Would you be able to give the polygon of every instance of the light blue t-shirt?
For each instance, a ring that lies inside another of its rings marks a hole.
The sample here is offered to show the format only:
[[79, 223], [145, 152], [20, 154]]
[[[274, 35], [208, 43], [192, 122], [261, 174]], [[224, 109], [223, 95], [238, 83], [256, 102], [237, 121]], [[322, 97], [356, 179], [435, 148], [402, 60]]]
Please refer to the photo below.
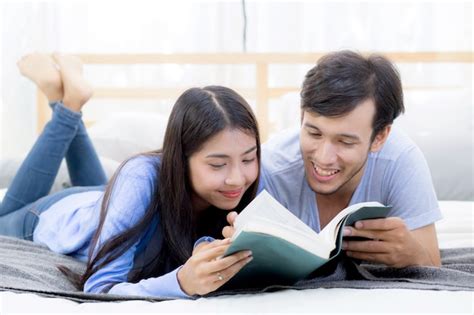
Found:
[[[69, 195], [57, 202], [41, 214], [33, 235], [33, 241], [45, 245], [55, 252], [72, 256], [83, 261], [87, 260], [90, 243], [99, 223], [99, 218], [103, 196], [103, 192], [91, 191]], [[107, 216], [99, 240], [99, 245], [103, 242], [135, 225], [144, 215], [151, 202], [157, 181], [157, 173], [156, 169], [159, 162], [159, 157], [139, 156], [126, 163], [117, 176], [110, 198]], [[93, 274], [86, 282], [84, 288], [84, 292], [100, 293], [105, 289], [111, 294], [149, 296], [168, 298], [190, 298], [180, 288], [177, 278], [178, 268], [159, 277], [144, 279], [137, 283], [128, 283], [128, 275], [134, 264], [134, 257], [151, 245], [150, 241], [152, 234], [158, 232], [161, 236], [158, 224], [158, 218], [155, 218], [139, 240], [120, 256]]]
[[[392, 126], [392, 130], [382, 149], [377, 152], [369, 153], [367, 164], [360, 182], [355, 191], [350, 201], [350, 205], [361, 202], [376, 201], [393, 207], [389, 216], [401, 217], [409, 229], [413, 230], [433, 223], [442, 218], [428, 166], [422, 153], [413, 141], [405, 133]], [[265, 188], [275, 198], [316, 232], [320, 231], [319, 213], [314, 192], [307, 183], [300, 147], [299, 128], [284, 131], [278, 134], [263, 145], [262, 154], [262, 162], [261, 187]]]

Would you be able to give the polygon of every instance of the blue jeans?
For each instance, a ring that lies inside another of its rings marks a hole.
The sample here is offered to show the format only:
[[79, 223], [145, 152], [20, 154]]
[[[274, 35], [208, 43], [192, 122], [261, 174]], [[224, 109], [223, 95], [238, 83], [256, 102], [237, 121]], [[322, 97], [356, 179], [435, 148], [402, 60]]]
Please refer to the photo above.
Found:
[[[20, 167], [8, 189], [0, 206], [0, 235], [14, 236], [19, 238], [32, 240], [34, 230], [38, 222], [39, 215], [59, 200], [71, 194], [92, 190], [103, 190], [107, 179], [104, 171], [82, 121], [82, 114], [69, 110], [60, 102], [51, 104], [53, 111], [52, 118], [45, 127]], [[63, 158], [65, 158], [72, 186], [81, 186], [69, 188], [52, 195], [48, 195], [56, 177]]]

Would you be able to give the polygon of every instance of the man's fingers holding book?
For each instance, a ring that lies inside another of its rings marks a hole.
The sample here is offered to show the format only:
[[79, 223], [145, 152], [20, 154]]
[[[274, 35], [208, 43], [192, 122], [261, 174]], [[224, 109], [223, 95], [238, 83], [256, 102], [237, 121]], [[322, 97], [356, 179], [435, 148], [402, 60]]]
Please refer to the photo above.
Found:
[[404, 221], [401, 219], [397, 217], [389, 217], [387, 218], [386, 218], [362, 220], [355, 223], [355, 228], [361, 230], [377, 230], [382, 231], [393, 230], [401, 227], [404, 226]]
[[365, 241], [344, 241], [342, 245], [342, 248], [348, 252], [356, 252], [377, 253], [383, 253], [387, 252], [386, 244], [383, 242], [376, 240], [369, 240]]
[[363, 230], [355, 228], [349, 227], [345, 227], [344, 230], [344, 241], [368, 241], [370, 240], [375, 241], [379, 241], [384, 240], [384, 236], [385, 232], [384, 231], [368, 230]]
[[358, 240], [363, 240], [363, 238], [374, 240], [385, 240], [387, 235], [387, 231], [392, 231], [404, 226], [404, 221], [397, 217], [388, 217], [390, 218], [375, 219], [363, 220], [355, 222], [354, 227], [345, 226], [343, 233], [344, 237], [349, 238], [361, 238]]

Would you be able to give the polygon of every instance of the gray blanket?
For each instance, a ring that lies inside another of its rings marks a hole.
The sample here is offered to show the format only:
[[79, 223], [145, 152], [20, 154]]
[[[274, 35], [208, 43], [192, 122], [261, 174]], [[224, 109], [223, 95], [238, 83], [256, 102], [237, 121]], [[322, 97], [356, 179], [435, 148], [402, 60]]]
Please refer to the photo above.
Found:
[[[287, 289], [331, 288], [390, 289], [398, 288], [432, 290], [448, 290], [455, 291], [459, 290], [474, 291], [474, 253], [473, 248], [441, 250], [443, 264], [441, 268], [425, 267], [412, 267], [400, 269], [383, 267], [378, 265], [359, 264], [347, 259], [342, 259], [313, 275], [311, 279], [301, 281], [291, 286], [273, 286], [262, 288], [218, 291], [208, 295], [210, 296], [244, 293], [265, 292]], [[84, 264], [67, 256], [56, 254], [46, 248], [32, 242], [0, 236], [0, 291], [28, 292], [50, 297], [59, 297], [81, 302], [94, 302], [136, 300], [161, 301], [169, 299], [165, 297], [121, 296], [106, 294], [94, 294], [84, 293], [75, 289], [55, 266], [64, 265], [78, 272], [84, 270]]]

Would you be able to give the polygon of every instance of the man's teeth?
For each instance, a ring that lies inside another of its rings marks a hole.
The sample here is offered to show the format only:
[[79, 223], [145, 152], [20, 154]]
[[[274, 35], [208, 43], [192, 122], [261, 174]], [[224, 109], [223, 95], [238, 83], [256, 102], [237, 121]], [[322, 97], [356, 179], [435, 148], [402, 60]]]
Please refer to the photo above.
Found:
[[320, 175], [325, 176], [330, 176], [335, 174], [339, 172], [339, 170], [324, 170], [318, 167], [315, 167], [316, 172]]

